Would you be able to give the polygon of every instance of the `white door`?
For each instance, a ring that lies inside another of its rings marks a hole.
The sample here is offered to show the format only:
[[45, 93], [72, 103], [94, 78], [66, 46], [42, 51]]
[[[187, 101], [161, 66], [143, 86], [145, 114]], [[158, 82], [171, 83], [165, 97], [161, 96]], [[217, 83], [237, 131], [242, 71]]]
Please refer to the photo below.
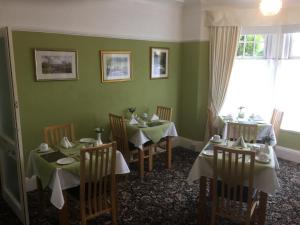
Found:
[[0, 154], [1, 188], [3, 197], [10, 207], [19, 218], [23, 224], [29, 224], [26, 193], [25, 188], [25, 181], [23, 153], [20, 124], [18, 103], [16, 82], [15, 78], [13, 49], [11, 33], [8, 28], [1, 28], [0, 31]]

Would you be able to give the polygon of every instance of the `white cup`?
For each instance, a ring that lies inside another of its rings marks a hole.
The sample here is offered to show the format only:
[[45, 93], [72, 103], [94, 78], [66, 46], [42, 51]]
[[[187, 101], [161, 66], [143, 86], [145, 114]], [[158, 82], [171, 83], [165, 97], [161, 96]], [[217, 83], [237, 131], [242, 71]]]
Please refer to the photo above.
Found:
[[213, 137], [213, 141], [220, 141], [220, 135], [214, 135]]
[[41, 143], [39, 147], [39, 148], [41, 152], [45, 152], [49, 150], [49, 147], [47, 143]]

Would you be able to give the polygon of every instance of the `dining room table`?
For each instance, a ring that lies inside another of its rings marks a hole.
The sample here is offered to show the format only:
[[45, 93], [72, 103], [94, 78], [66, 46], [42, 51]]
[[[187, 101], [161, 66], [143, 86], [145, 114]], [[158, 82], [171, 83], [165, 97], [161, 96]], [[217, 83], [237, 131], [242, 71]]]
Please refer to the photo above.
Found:
[[163, 120], [159, 120], [155, 121], [150, 121], [146, 123], [140, 123], [132, 124], [128, 121], [126, 124], [127, 133], [129, 142], [130, 142], [136, 147], [142, 150], [144, 144], [150, 141], [155, 144], [159, 143], [162, 139], [166, 139], [166, 150], [167, 154], [166, 163], [167, 168], [171, 168], [172, 164], [172, 148], [171, 137], [177, 137], [178, 135], [174, 122]]
[[229, 119], [225, 116], [220, 116], [219, 119], [218, 128], [219, 132], [222, 136], [223, 139], [227, 139], [227, 128], [228, 122], [243, 124], [257, 125], [258, 129], [257, 132], [257, 136], [256, 138], [257, 142], [263, 142], [263, 141], [267, 136], [270, 140], [270, 145], [274, 147], [277, 143], [277, 142], [274, 129], [272, 125], [264, 120], [260, 117], [257, 117], [260, 119], [250, 118], [234, 118], [236, 119], [231, 118]]
[[[60, 225], [65, 225], [69, 223], [68, 218], [68, 204], [66, 204], [66, 199], [67, 197], [65, 191], [68, 189], [76, 187], [80, 185], [80, 149], [93, 145], [87, 142], [81, 143], [79, 141], [74, 143], [72, 147], [68, 148], [65, 148], [60, 145], [54, 146], [50, 148], [47, 152], [42, 151], [38, 148], [30, 152], [27, 170], [27, 177], [30, 178], [36, 176], [39, 189], [44, 190], [47, 186], [50, 191], [50, 203], [59, 210], [59, 221]], [[117, 150], [116, 153], [116, 174], [125, 174], [130, 173], [128, 166], [121, 152]]]
[[[254, 169], [254, 174], [253, 187], [259, 191], [259, 201], [258, 220], [258, 224], [261, 225], [265, 224], [267, 201], [268, 195], [273, 195], [280, 187], [277, 176], [276, 170], [280, 169], [276, 156], [274, 152], [274, 148], [271, 146], [260, 145], [260, 148], [256, 149], [257, 154], [261, 151], [268, 155], [268, 161], [263, 162], [256, 159]], [[213, 178], [213, 148], [215, 144], [210, 140], [204, 147], [200, 153], [195, 160], [191, 169], [188, 174], [187, 181], [190, 184], [197, 180], [200, 180], [199, 201], [199, 220], [200, 224], [205, 224], [206, 212], [206, 204], [207, 200], [206, 196], [207, 192], [207, 182]], [[217, 144], [229, 147], [233, 147], [234, 143], [235, 142], [222, 140], [224, 141]], [[247, 147], [243, 148], [236, 146], [236, 148], [241, 149], [252, 149], [253, 146], [257, 146], [257, 144], [253, 144], [247, 143]], [[247, 183], [244, 184], [247, 186]]]

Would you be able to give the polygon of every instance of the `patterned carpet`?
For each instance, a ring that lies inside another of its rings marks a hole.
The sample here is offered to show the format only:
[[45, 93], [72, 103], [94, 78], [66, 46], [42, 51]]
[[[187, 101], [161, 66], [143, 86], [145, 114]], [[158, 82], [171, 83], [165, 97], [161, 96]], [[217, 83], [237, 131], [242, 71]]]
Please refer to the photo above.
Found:
[[[198, 184], [188, 185], [185, 180], [191, 167], [193, 162], [197, 156], [197, 153], [181, 148], [174, 149], [173, 166], [170, 170], [164, 168], [164, 163], [165, 159], [163, 154], [155, 158], [154, 171], [146, 174], [143, 183], [137, 176], [137, 167], [131, 167], [132, 173], [127, 181], [119, 184], [119, 225], [171, 225], [175, 224], [182, 225], [197, 224], [197, 197], [199, 188]], [[269, 197], [267, 212], [267, 219], [266, 224], [271, 225], [300, 225], [300, 165], [289, 161], [279, 160], [281, 169], [278, 171], [278, 175], [281, 188], [274, 196]], [[57, 210], [50, 204], [44, 212], [40, 214], [37, 192], [32, 192], [28, 194], [30, 217], [31, 225], [58, 225], [58, 217]], [[0, 225], [20, 225], [18, 221], [1, 197], [0, 198]], [[75, 225], [79, 225], [79, 207], [77, 203], [71, 201], [70, 224]], [[110, 216], [106, 215], [90, 223], [91, 225], [102, 224], [111, 224]], [[222, 224], [231, 224], [223, 221]]]

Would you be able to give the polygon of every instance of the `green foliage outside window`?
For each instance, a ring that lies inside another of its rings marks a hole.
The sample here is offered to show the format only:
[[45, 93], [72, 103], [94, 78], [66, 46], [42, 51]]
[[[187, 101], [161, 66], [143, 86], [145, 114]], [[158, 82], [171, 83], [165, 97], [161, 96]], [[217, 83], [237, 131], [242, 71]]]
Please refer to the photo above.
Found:
[[260, 35], [241, 35], [239, 42], [237, 53], [237, 57], [242, 58], [251, 58], [249, 57], [261, 58], [264, 56], [265, 38], [265, 37], [266, 36], [258, 34]]

